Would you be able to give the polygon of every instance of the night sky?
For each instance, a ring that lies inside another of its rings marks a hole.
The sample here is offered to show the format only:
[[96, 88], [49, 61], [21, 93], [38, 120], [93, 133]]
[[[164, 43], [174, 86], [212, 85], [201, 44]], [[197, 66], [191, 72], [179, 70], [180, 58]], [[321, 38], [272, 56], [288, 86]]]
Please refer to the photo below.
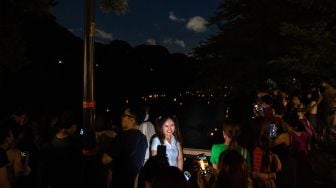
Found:
[[[217, 31], [215, 26], [207, 27], [206, 24], [209, 17], [213, 16], [216, 9], [222, 0], [133, 0], [129, 0], [129, 11], [124, 15], [118, 15], [113, 12], [109, 13], [103, 13], [99, 8], [99, 1], [96, 0], [96, 12], [95, 16], [97, 32], [96, 37], [96, 42], [108, 43], [112, 40], [125, 40], [133, 46], [144, 44], [161, 45], [165, 47], [172, 53], [188, 53], [201, 42], [206, 40], [210, 36], [216, 33]], [[57, 0], [58, 4], [54, 8], [53, 12], [56, 17], [56, 21], [71, 31], [76, 35], [82, 37], [83, 33], [83, 24], [84, 6], [85, 0]]]

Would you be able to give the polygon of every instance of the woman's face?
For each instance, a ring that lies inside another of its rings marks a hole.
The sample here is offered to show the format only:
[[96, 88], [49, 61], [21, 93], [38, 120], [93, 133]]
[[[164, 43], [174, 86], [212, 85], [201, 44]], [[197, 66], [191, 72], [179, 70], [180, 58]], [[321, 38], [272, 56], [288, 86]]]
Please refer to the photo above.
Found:
[[295, 105], [299, 105], [300, 104], [300, 100], [297, 96], [293, 96], [292, 101], [293, 104]]
[[169, 137], [174, 133], [175, 129], [175, 124], [173, 120], [171, 119], [167, 119], [163, 125], [162, 129], [163, 131], [163, 135], [164, 133], [165, 137]]

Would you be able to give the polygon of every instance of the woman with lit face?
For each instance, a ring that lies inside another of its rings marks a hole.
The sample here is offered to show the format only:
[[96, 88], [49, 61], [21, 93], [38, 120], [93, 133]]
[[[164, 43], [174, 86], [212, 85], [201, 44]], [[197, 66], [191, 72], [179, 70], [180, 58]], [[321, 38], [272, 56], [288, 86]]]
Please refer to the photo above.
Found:
[[166, 149], [165, 154], [162, 154], [167, 156], [168, 160], [170, 166], [175, 166], [179, 168], [181, 170], [183, 170], [183, 154], [182, 150], [181, 141], [180, 131], [178, 127], [176, 119], [172, 116], [162, 117], [160, 116], [155, 122], [157, 130], [157, 135], [153, 138], [151, 146], [151, 156], [155, 156], [159, 154], [161, 157], [162, 153], [158, 153], [158, 145], [164, 145]]

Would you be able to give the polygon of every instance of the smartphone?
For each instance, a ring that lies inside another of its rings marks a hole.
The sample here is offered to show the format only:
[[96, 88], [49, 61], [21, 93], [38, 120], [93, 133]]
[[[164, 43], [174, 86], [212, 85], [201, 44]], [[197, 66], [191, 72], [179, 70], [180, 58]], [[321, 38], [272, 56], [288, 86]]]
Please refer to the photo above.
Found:
[[277, 135], [277, 128], [275, 124], [274, 123], [270, 123], [269, 126], [269, 135], [271, 139], [272, 137], [272, 139], [276, 137]]
[[184, 171], [184, 175], [187, 182], [190, 180], [191, 176], [190, 172], [186, 171]]
[[264, 108], [260, 105], [259, 104], [255, 104], [254, 107], [256, 110], [256, 111], [260, 112], [264, 112]]
[[205, 176], [209, 174], [210, 170], [209, 169], [209, 163], [207, 157], [203, 152], [201, 155], [200, 153], [197, 157], [197, 159], [201, 172], [201, 174]]
[[164, 145], [158, 145], [157, 148], [157, 156], [162, 157], [166, 157], [166, 146]]

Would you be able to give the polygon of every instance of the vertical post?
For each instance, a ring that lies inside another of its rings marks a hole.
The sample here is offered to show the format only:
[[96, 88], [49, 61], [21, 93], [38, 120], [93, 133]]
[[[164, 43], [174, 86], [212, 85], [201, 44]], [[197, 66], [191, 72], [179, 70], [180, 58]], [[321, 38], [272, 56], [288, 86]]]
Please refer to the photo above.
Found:
[[94, 134], [95, 126], [95, 98], [94, 94], [95, 89], [94, 86], [95, 82], [95, 78], [94, 71], [95, 73], [94, 50], [95, 52], [94, 46], [95, 30], [94, 13], [95, 5], [94, 0], [85, 0], [86, 4], [85, 5], [84, 30], [84, 51], [83, 74], [83, 117], [84, 139], [86, 149], [93, 149], [95, 144]]
[[84, 130], [83, 145], [83, 158], [82, 181], [79, 187], [88, 188], [95, 187], [96, 178], [95, 174], [96, 168], [95, 143], [95, 95], [94, 97], [95, 91], [94, 85], [95, 83], [95, 67], [94, 56], [95, 24], [94, 20], [95, 8], [95, 0], [85, 0], [84, 30], [84, 48], [83, 71], [83, 115], [83, 122], [82, 122]]

